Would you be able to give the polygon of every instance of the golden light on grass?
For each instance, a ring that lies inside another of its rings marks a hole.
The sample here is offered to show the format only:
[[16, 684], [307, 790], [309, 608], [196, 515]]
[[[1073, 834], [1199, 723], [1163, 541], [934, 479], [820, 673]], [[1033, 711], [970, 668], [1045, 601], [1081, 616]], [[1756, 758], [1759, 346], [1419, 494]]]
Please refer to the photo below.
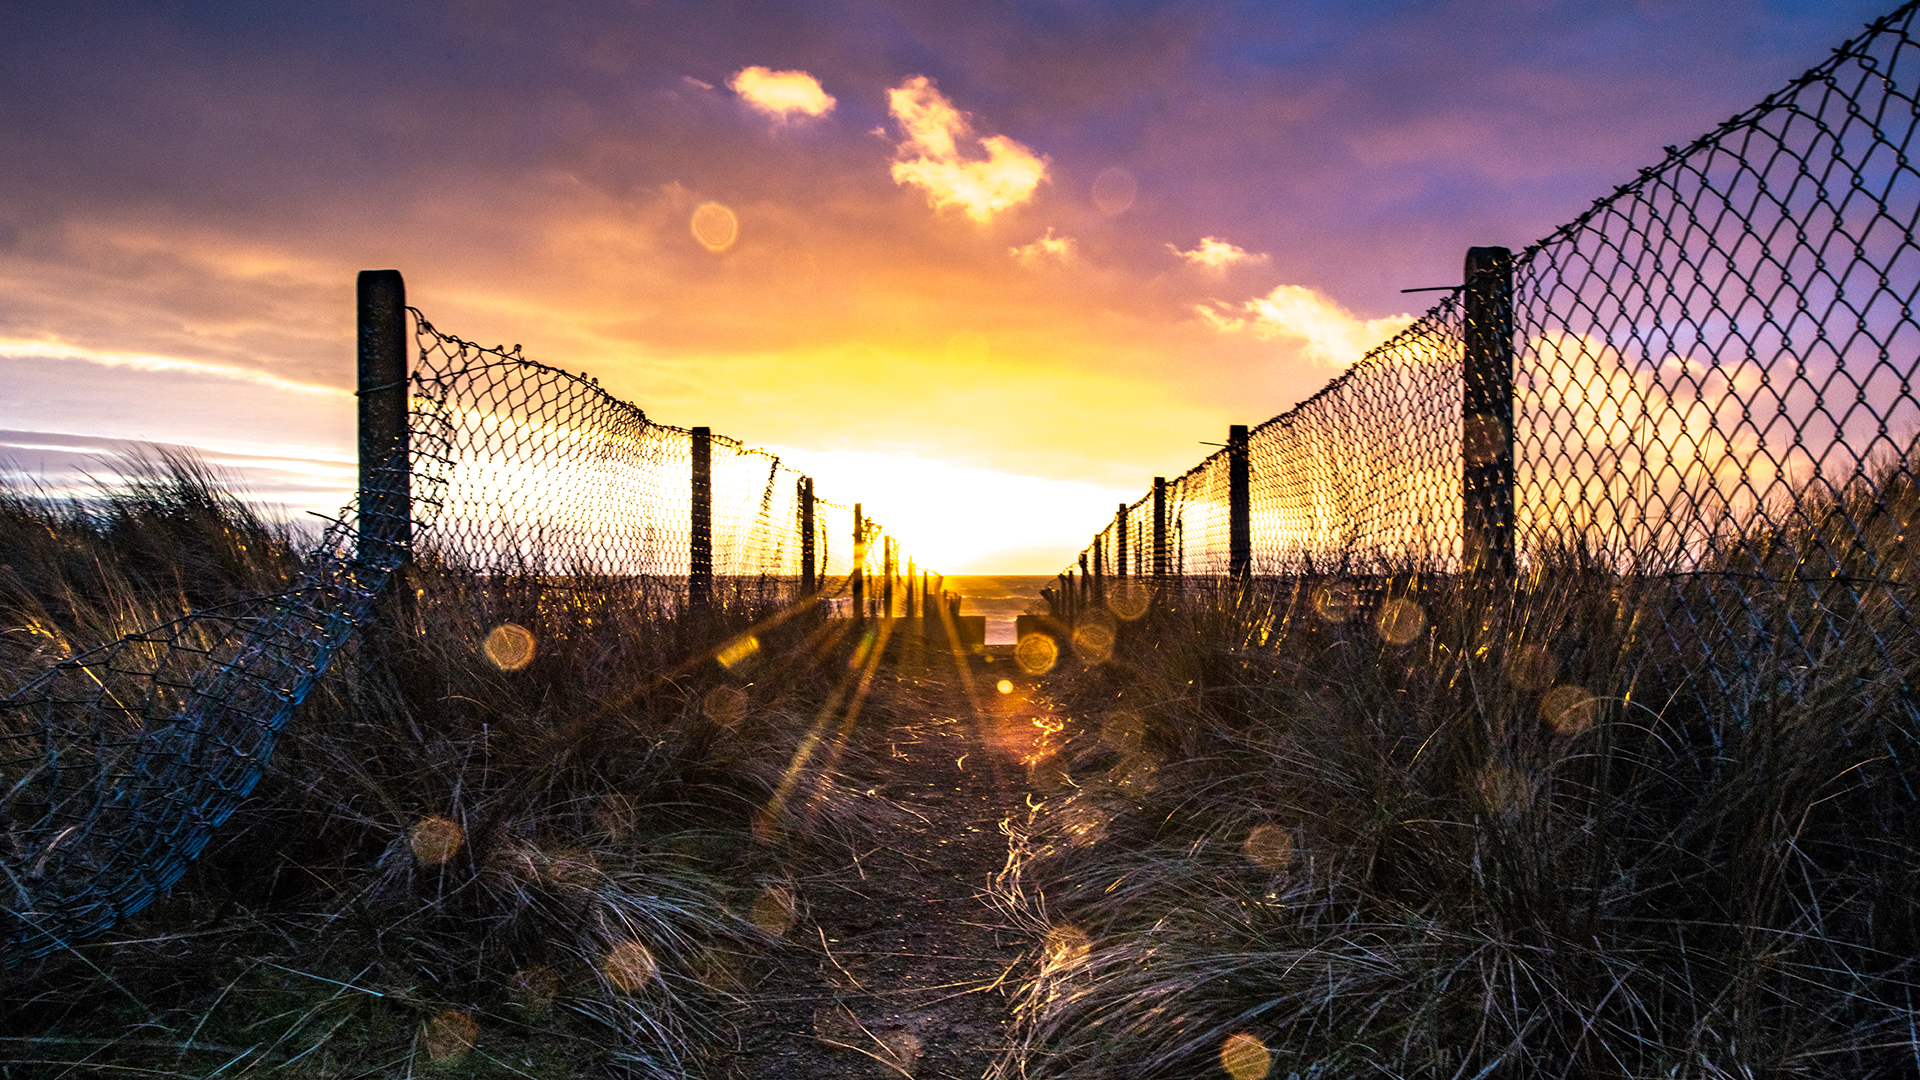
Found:
[[1094, 611], [1075, 626], [1071, 638], [1076, 655], [1089, 663], [1102, 663], [1111, 658], [1116, 638], [1116, 629], [1110, 616], [1102, 617], [1104, 613]]
[[416, 861], [425, 866], [439, 866], [450, 860], [460, 849], [464, 841], [464, 831], [458, 823], [444, 816], [434, 815], [417, 820], [409, 830], [408, 837], [409, 846]]
[[501, 671], [518, 671], [528, 666], [534, 658], [536, 647], [534, 635], [524, 627], [513, 623], [503, 623], [492, 630], [484, 640], [482, 650], [488, 661]]
[[720, 686], [710, 691], [703, 699], [702, 710], [703, 715], [717, 724], [728, 726], [738, 722], [745, 717], [748, 707], [748, 696], [739, 689], [728, 686]]
[[887, 1061], [901, 1072], [911, 1074], [924, 1053], [922, 1040], [906, 1028], [890, 1028], [875, 1036]]
[[726, 643], [717, 654], [718, 661], [723, 667], [732, 670], [756, 656], [760, 650], [760, 644], [754, 635], [742, 635]]
[[738, 219], [731, 209], [717, 202], [706, 202], [697, 207], [690, 218], [690, 229], [694, 238], [710, 252], [719, 253], [731, 247], [738, 240], [739, 230]]
[[1050, 635], [1034, 632], [1020, 638], [1015, 649], [1015, 659], [1023, 670], [1030, 674], [1044, 674], [1052, 670], [1058, 660], [1059, 652], [1058, 645]]
[[1001, 679], [996, 684], [996, 689], [999, 694], [1006, 695], [1012, 694], [1014, 690], [1014, 685], [1010, 679]]
[[430, 1059], [437, 1064], [452, 1064], [464, 1059], [476, 1044], [479, 1032], [478, 1024], [463, 1010], [448, 1008], [436, 1012], [423, 1023], [421, 1039]]
[[1375, 613], [1373, 623], [1376, 630], [1385, 641], [1397, 646], [1405, 645], [1416, 639], [1426, 628], [1426, 613], [1420, 605], [1410, 599], [1396, 598], [1385, 601]]
[[1043, 941], [1041, 959], [1043, 974], [1078, 963], [1090, 953], [1091, 942], [1087, 934], [1079, 928], [1070, 924], [1061, 924], [1050, 929]]
[[1057, 754], [1033, 759], [1027, 763], [1029, 782], [1034, 789], [1049, 794], [1066, 788], [1071, 782], [1070, 770]]
[[1275, 871], [1286, 869], [1292, 859], [1294, 848], [1293, 836], [1289, 831], [1271, 824], [1263, 823], [1252, 827], [1243, 844], [1243, 850], [1250, 861], [1264, 869]]
[[1156, 787], [1159, 778], [1160, 762], [1155, 756], [1145, 753], [1137, 753], [1124, 756], [1108, 773], [1109, 782], [1126, 794], [1136, 797], [1144, 797]]
[[1272, 1066], [1272, 1054], [1260, 1039], [1251, 1034], [1243, 1032], [1231, 1035], [1223, 1042], [1220, 1052], [1220, 1060], [1223, 1068], [1235, 1080], [1261, 1080], [1270, 1074]]
[[754, 901], [749, 909], [749, 919], [762, 930], [776, 937], [782, 937], [791, 930], [797, 920], [797, 902], [791, 891], [784, 886], [774, 885], [764, 890]]
[[628, 940], [614, 945], [602, 960], [600, 970], [614, 988], [624, 994], [636, 993], [655, 977], [658, 971], [657, 962], [649, 949], [638, 941]]
[[1593, 721], [1597, 703], [1596, 698], [1581, 687], [1573, 685], [1558, 685], [1547, 691], [1542, 700], [1541, 712], [1556, 734], [1565, 737], [1575, 736], [1586, 730]]
[[1351, 586], [1343, 584], [1317, 586], [1312, 595], [1312, 604], [1316, 613], [1322, 620], [1332, 623], [1343, 623], [1349, 621], [1357, 611], [1358, 603], [1356, 592]]
[[1106, 600], [1107, 609], [1119, 619], [1130, 621], [1138, 619], [1146, 613], [1151, 602], [1152, 588], [1132, 578], [1114, 581], [1109, 587]]

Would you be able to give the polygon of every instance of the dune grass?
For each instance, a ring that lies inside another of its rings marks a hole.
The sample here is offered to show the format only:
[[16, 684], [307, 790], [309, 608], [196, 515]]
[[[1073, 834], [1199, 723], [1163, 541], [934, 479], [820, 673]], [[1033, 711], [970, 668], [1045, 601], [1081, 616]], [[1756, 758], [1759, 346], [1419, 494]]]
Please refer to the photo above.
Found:
[[[871, 833], [887, 810], [842, 781], [859, 747], [848, 748], [833, 768], [789, 766], [819, 707], [848, 677], [847, 623], [814, 612], [722, 603], [702, 619], [676, 618], [606, 586], [448, 573], [426, 563], [406, 577], [384, 622], [343, 656], [289, 724], [267, 775], [170, 895], [103, 936], [6, 972], [0, 1019], [0, 1074], [104, 1073], [153, 1076], [696, 1075], [744, 991], [743, 973], [795, 923], [795, 875], [830, 871], [847, 838]], [[14, 489], [0, 495], [0, 675], [9, 690], [53, 662], [200, 606], [282, 588], [299, 566], [300, 538], [252, 513], [223, 478], [189, 459], [165, 459], [96, 498], [57, 501]]]
[[[1382, 580], [1296, 579], [1159, 608], [1121, 629], [1111, 660], [1063, 666], [1045, 687], [1068, 722], [1059, 762], [1071, 782], [1014, 831], [1015, 852], [995, 894], [1039, 942], [1018, 996], [1018, 1037], [998, 1069], [1003, 1077], [1550, 1077], [1895, 1076], [1920, 1072], [1920, 928], [1912, 899], [1920, 887], [1920, 763], [1912, 689], [1919, 685], [1906, 532], [1916, 515], [1910, 463], [1896, 463], [1836, 497], [1802, 502], [1800, 525], [1768, 536], [1731, 576], [1634, 578], [1575, 551], [1539, 557], [1520, 581], [1501, 587], [1418, 573]], [[1816, 547], [1838, 565], [1810, 575]]]

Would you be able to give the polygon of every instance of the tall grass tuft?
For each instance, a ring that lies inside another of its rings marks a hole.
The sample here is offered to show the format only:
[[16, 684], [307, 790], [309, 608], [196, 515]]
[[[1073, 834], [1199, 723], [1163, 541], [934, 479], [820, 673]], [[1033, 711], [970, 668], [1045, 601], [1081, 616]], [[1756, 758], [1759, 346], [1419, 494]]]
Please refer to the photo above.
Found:
[[[1058, 672], [1050, 689], [1072, 724], [1063, 754], [1073, 783], [1014, 830], [1015, 851], [995, 893], [1039, 942], [1018, 999], [1018, 1039], [998, 1069], [1004, 1077], [1555, 1077], [1894, 1076], [1920, 1071], [1920, 929], [1912, 900], [1920, 886], [1920, 763], [1913, 688], [1920, 686], [1906, 529], [1920, 507], [1903, 461], [1836, 496], [1802, 500], [1799, 528], [1768, 537], [1760, 567], [1711, 564], [1691, 576], [1635, 577], [1578, 548], [1540, 555], [1511, 587], [1412, 572], [1373, 580], [1297, 579], [1162, 608], [1124, 629], [1111, 661]], [[1840, 562], [1840, 572], [1810, 576], [1803, 553], [1817, 546]]]
[[[108, 934], [4, 973], [0, 1062], [195, 1075], [271, 1070], [288, 1075], [699, 1075], [727, 1007], [744, 992], [743, 966], [786, 931], [754, 915], [790, 893], [794, 868], [873, 827], [880, 810], [834, 772], [813, 769], [770, 824], [766, 813], [819, 703], [846, 667], [845, 623], [733, 601], [694, 621], [631, 600], [617, 583], [452, 573], [427, 561], [397, 586], [380, 624], [339, 660], [283, 733], [272, 768], [170, 895]], [[192, 459], [165, 458], [124, 486], [79, 501], [0, 491], [0, 676], [9, 690], [57, 660], [212, 602], [282, 589], [300, 564], [297, 538], [253, 514], [225, 481]]]

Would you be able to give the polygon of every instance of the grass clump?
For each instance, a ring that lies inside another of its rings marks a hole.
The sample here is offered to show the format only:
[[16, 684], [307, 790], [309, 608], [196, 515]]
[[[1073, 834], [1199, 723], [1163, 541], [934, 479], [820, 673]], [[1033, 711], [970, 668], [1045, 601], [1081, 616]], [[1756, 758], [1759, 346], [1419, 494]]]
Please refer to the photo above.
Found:
[[[112, 1069], [150, 1075], [487, 1076], [698, 1075], [753, 962], [790, 927], [766, 913], [792, 907], [793, 880], [875, 825], [880, 809], [831, 770], [787, 770], [807, 724], [847, 664], [846, 623], [742, 600], [721, 601], [702, 619], [679, 618], [609, 582], [450, 572], [427, 558], [401, 581], [376, 628], [341, 655], [282, 735], [271, 768], [170, 895], [108, 933], [6, 972], [0, 1055], [10, 1076]], [[129, 485], [83, 502], [0, 493], [4, 670], [9, 690], [56, 661], [201, 605], [283, 589], [300, 565], [295, 538], [259, 519], [196, 462], [170, 458]]]
[[[1713, 575], [1637, 579], [1574, 551], [1538, 558], [1522, 581], [1500, 588], [1434, 575], [1299, 579], [1159, 608], [1122, 628], [1110, 660], [1060, 669], [1049, 687], [1070, 723], [1060, 759], [1071, 782], [1014, 831], [1015, 852], [995, 892], [1040, 943], [1018, 999], [1019, 1035], [999, 1074], [1026, 1077], [1910, 1076], [1920, 1064], [1915, 888], [1920, 887], [1920, 815], [1912, 690], [1920, 676], [1899, 586], [1909, 571], [1872, 529], [1846, 560], [1855, 585], [1731, 583]], [[1808, 521], [1832, 521], [1834, 506], [1883, 525], [1910, 509], [1890, 482], [1805, 508]], [[1774, 536], [1775, 553], [1814, 540]]]

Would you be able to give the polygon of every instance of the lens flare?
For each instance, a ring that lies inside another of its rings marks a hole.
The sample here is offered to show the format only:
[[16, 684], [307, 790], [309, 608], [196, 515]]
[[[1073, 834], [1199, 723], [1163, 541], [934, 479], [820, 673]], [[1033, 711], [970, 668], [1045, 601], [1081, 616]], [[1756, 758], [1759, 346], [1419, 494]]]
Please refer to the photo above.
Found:
[[1090, 953], [1091, 941], [1084, 931], [1070, 924], [1062, 924], [1052, 928], [1044, 939], [1041, 959], [1043, 974], [1078, 963]]
[[1580, 686], [1561, 685], [1552, 688], [1542, 697], [1541, 712], [1558, 736], [1570, 737], [1578, 735], [1587, 729], [1593, 721], [1597, 699]]
[[1507, 765], [1493, 764], [1482, 770], [1479, 780], [1480, 794], [1488, 810], [1498, 817], [1512, 819], [1525, 812], [1532, 804], [1533, 792], [1529, 781], [1521, 772]]
[[1356, 613], [1358, 602], [1356, 592], [1350, 585], [1342, 584], [1317, 586], [1312, 595], [1312, 603], [1315, 611], [1322, 620], [1331, 623], [1343, 623], [1349, 621]]
[[728, 686], [720, 686], [710, 691], [703, 699], [702, 712], [705, 717], [720, 725], [729, 726], [744, 718], [748, 708], [748, 697], [742, 690]]
[[997, 682], [996, 687], [997, 692], [1002, 695], [1009, 695], [1013, 693], [1014, 689], [1014, 685], [1010, 679], [1002, 679]]
[[624, 994], [634, 994], [654, 978], [658, 971], [657, 962], [648, 948], [638, 941], [628, 940], [616, 944], [603, 959], [600, 970], [614, 988]]
[[1230, 1036], [1223, 1042], [1220, 1052], [1220, 1059], [1223, 1067], [1234, 1080], [1263, 1080], [1272, 1069], [1271, 1052], [1258, 1037], [1242, 1032]]
[[1094, 612], [1074, 627], [1071, 638], [1075, 654], [1089, 663], [1102, 663], [1111, 658], [1116, 637], [1116, 631], [1110, 617], [1100, 618], [1104, 613]]
[[1150, 793], [1157, 784], [1161, 764], [1156, 756], [1145, 753], [1125, 755], [1109, 772], [1108, 779], [1119, 790], [1133, 797], [1143, 797]]
[[1023, 670], [1034, 675], [1044, 674], [1052, 670], [1058, 660], [1059, 650], [1055, 640], [1047, 634], [1035, 632], [1023, 636], [1016, 645], [1015, 658]]
[[438, 866], [448, 861], [458, 852], [464, 841], [464, 831], [458, 823], [446, 817], [435, 815], [417, 820], [409, 830], [408, 843], [415, 858], [422, 866]]
[[696, 208], [690, 219], [690, 229], [695, 239], [710, 252], [718, 253], [727, 250], [737, 241], [739, 230], [738, 219], [732, 210], [717, 202], [706, 202]]
[[1508, 454], [1507, 426], [1495, 415], [1475, 414], [1465, 419], [1464, 428], [1463, 451], [1466, 464], [1472, 466], [1485, 465], [1496, 461]]
[[534, 635], [524, 627], [513, 623], [503, 623], [492, 630], [485, 639], [482, 647], [485, 656], [495, 667], [503, 671], [518, 671], [528, 666], [534, 658], [536, 645]]
[[1505, 666], [1507, 679], [1517, 688], [1527, 691], [1541, 690], [1551, 684], [1558, 669], [1557, 659], [1543, 646], [1532, 644], [1523, 644], [1509, 652]]
[[473, 1048], [477, 1041], [480, 1028], [466, 1011], [449, 1008], [436, 1012], [423, 1023], [421, 1039], [430, 1059], [437, 1064], [451, 1064], [462, 1060]]
[[1384, 602], [1374, 616], [1374, 627], [1383, 639], [1397, 647], [1410, 643], [1422, 633], [1426, 625], [1426, 614], [1419, 604], [1404, 598], [1396, 598]]
[[754, 900], [749, 913], [749, 919], [762, 930], [775, 937], [783, 937], [793, 926], [797, 920], [797, 903], [791, 891], [783, 886], [775, 885], [769, 887]]
[[1110, 748], [1125, 754], [1139, 753], [1144, 745], [1146, 730], [1145, 722], [1137, 714], [1124, 710], [1118, 710], [1108, 715], [1102, 722], [1101, 735], [1102, 742]]
[[718, 662], [724, 667], [731, 670], [741, 665], [758, 654], [761, 646], [756, 637], [749, 635], [743, 635], [726, 643], [717, 654]]
[[1260, 824], [1251, 829], [1243, 844], [1243, 849], [1248, 859], [1261, 868], [1276, 871], [1284, 869], [1290, 864], [1294, 848], [1294, 842], [1291, 832], [1271, 824]]
[[1150, 587], [1136, 580], [1130, 578], [1116, 581], [1109, 586], [1106, 602], [1108, 610], [1122, 620], [1133, 621], [1144, 615], [1150, 605], [1152, 593]]
[[1119, 167], [1111, 167], [1104, 170], [1096, 177], [1091, 190], [1092, 199], [1101, 213], [1109, 217], [1116, 217], [1130, 208], [1137, 198], [1138, 186], [1136, 178], [1127, 170]]

